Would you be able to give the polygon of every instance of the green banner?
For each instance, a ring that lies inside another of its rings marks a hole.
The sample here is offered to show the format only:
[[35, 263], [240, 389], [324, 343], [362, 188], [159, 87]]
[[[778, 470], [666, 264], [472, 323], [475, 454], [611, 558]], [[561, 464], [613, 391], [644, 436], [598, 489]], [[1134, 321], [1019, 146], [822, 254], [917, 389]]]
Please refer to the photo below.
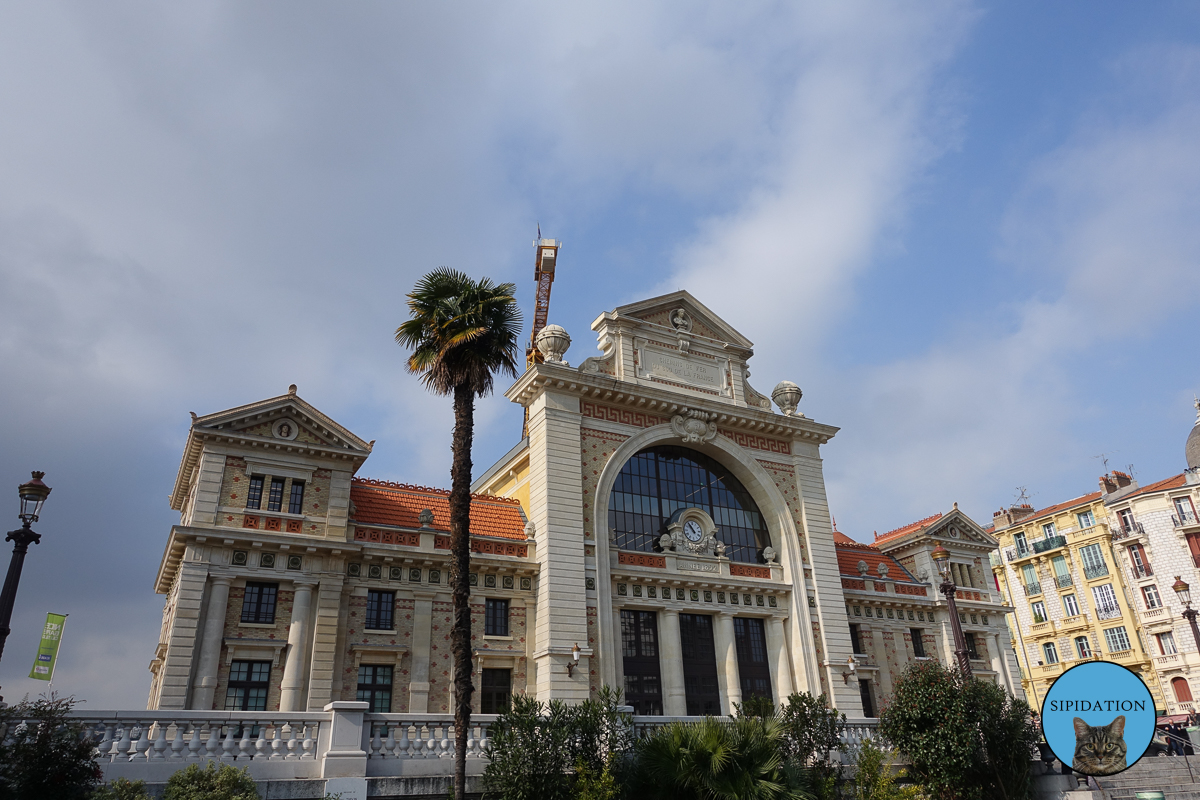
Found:
[[35, 663], [29, 677], [36, 680], [52, 681], [55, 664], [67, 615], [48, 613], [47, 618]]

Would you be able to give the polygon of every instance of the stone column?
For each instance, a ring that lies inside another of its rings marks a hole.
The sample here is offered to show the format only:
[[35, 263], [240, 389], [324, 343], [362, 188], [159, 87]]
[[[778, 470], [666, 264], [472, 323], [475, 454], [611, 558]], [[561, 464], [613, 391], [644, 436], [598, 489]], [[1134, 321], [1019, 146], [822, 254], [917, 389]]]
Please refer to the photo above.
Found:
[[428, 713], [429, 675], [433, 593], [414, 593], [414, 619], [409, 691], [409, 713]]
[[281, 687], [280, 711], [286, 712], [307, 710], [305, 706], [304, 680], [307, 673], [305, 659], [309, 635], [311, 600], [314, 583], [306, 582], [294, 584], [294, 598], [288, 636], [288, 647]]
[[776, 703], [783, 704], [792, 693], [793, 689], [791, 678], [791, 671], [789, 667], [783, 618], [771, 617], [766, 620], [766, 644]]
[[218, 675], [219, 661], [223, 637], [231, 577], [212, 575], [210, 579], [209, 595], [193, 694], [192, 707], [196, 710], [212, 710]]
[[872, 632], [872, 645], [878, 669], [879, 683], [879, 689], [883, 697], [878, 697], [877, 701], [881, 702], [886, 698], [890, 697], [892, 692], [892, 684], [889, 664], [883, 639], [884, 629], [876, 626]]
[[1009, 693], [1015, 695], [1015, 691], [1013, 684], [1012, 677], [1008, 670], [1008, 666], [1004, 651], [1001, 646], [999, 633], [993, 633], [990, 638], [991, 640], [991, 660], [993, 669], [998, 673], [998, 679], [1004, 686]]
[[740, 690], [740, 676], [738, 668], [733, 616], [730, 611], [721, 611], [715, 617], [714, 634], [719, 687], [723, 714], [730, 714], [734, 712], [734, 705], [743, 701]]
[[660, 636], [660, 666], [662, 681], [665, 716], [685, 716], [687, 712], [686, 701], [686, 689], [683, 671], [679, 621], [679, 612], [674, 610], [664, 610], [661, 615]]

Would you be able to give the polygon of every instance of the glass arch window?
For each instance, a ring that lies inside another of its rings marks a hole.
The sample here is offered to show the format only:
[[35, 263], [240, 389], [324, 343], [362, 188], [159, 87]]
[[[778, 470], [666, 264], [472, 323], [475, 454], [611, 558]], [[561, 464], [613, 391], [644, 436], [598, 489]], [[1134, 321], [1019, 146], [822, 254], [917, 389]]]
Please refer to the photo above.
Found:
[[676, 446], [656, 446], [639, 452], [625, 464], [615, 481], [610, 498], [609, 526], [618, 548], [650, 552], [656, 550], [658, 537], [667, 532], [668, 521], [677, 510], [696, 507], [710, 515], [717, 527], [717, 536], [726, 546], [726, 555], [735, 562], [763, 562], [761, 551], [772, 543], [763, 517], [749, 493], [729, 471], [716, 461], [694, 450]]

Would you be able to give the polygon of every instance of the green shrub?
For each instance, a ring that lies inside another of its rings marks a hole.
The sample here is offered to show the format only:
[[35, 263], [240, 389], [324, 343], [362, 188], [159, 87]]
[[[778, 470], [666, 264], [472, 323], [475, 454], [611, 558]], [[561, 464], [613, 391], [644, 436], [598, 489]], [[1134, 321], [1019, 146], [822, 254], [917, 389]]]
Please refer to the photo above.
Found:
[[1025, 798], [1029, 796], [1031, 751], [1037, 738], [1029, 707], [993, 684], [966, 676], [933, 660], [910, 666], [896, 683], [892, 698], [879, 717], [882, 736], [911, 760], [913, 775], [931, 795], [942, 800], [981, 800]]
[[27, 700], [10, 707], [0, 708], [0, 796], [9, 800], [85, 800], [102, 778], [94, 750], [94, 745], [82, 724], [67, 717], [75, 703], [74, 699], [51, 695], [32, 701]]
[[832, 800], [837, 797], [837, 783], [840, 772], [840, 764], [832, 755], [841, 748], [841, 734], [846, 717], [830, 708], [824, 695], [814, 696], [808, 693], [793, 693], [779, 711], [768, 698], [752, 697], [734, 708], [739, 716], [779, 720], [779, 748], [787, 773], [803, 784], [804, 790], [821, 800]]
[[90, 800], [151, 800], [151, 796], [145, 789], [145, 782], [141, 780], [131, 781], [125, 778], [119, 778], [109, 783], [100, 786], [90, 795]]
[[869, 739], [862, 742], [855, 760], [854, 800], [910, 800], [920, 797], [920, 788], [913, 786], [898, 786], [898, 779], [904, 776], [903, 770], [897, 774], [894, 770], [895, 761], [892, 753], [879, 747], [874, 741]]
[[164, 800], [260, 800], [254, 781], [248, 776], [248, 767], [239, 770], [229, 765], [223, 765], [217, 770], [215, 763], [210, 761], [202, 771], [195, 763], [173, 774], [168, 780], [164, 795]]
[[567, 800], [584, 788], [598, 798], [603, 796], [604, 786], [611, 782], [615, 790], [619, 783], [619, 771], [632, 747], [632, 725], [628, 715], [618, 711], [619, 693], [604, 686], [595, 699], [571, 707], [556, 699], [544, 704], [525, 695], [513, 695], [509, 710], [500, 716], [490, 730], [489, 762], [484, 773], [485, 790], [507, 800]]

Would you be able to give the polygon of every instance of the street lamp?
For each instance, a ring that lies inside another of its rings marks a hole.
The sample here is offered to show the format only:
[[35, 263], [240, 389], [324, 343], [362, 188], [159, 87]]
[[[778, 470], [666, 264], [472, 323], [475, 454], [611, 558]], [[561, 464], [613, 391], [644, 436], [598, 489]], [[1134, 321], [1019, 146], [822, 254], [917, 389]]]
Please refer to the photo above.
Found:
[[951, 577], [950, 568], [950, 552], [939, 543], [932, 552], [932, 557], [943, 580], [940, 586], [940, 591], [947, 599], [955, 645], [955, 653], [959, 667], [966, 677], [972, 675], [969, 653], [966, 646], [965, 638], [962, 631], [955, 601], [955, 595], [957, 588]]
[[1181, 601], [1185, 606], [1182, 616], [1190, 623], [1194, 640], [1199, 651], [1200, 649], [1200, 629], [1197, 625], [1197, 619], [1199, 612], [1191, 607], [1190, 592], [1189, 584], [1183, 581], [1180, 576], [1176, 576], [1176, 581], [1172, 587]]
[[19, 486], [20, 506], [21, 510], [19, 516], [23, 523], [21, 528], [8, 533], [5, 541], [14, 541], [14, 547], [7, 575], [0, 596], [0, 658], [9, 633], [12, 611], [25, 557], [30, 543], [40, 543], [40, 535], [31, 529], [31, 523], [36, 521], [43, 505], [51, 489], [42, 482], [43, 472], [33, 471], [31, 480]]

